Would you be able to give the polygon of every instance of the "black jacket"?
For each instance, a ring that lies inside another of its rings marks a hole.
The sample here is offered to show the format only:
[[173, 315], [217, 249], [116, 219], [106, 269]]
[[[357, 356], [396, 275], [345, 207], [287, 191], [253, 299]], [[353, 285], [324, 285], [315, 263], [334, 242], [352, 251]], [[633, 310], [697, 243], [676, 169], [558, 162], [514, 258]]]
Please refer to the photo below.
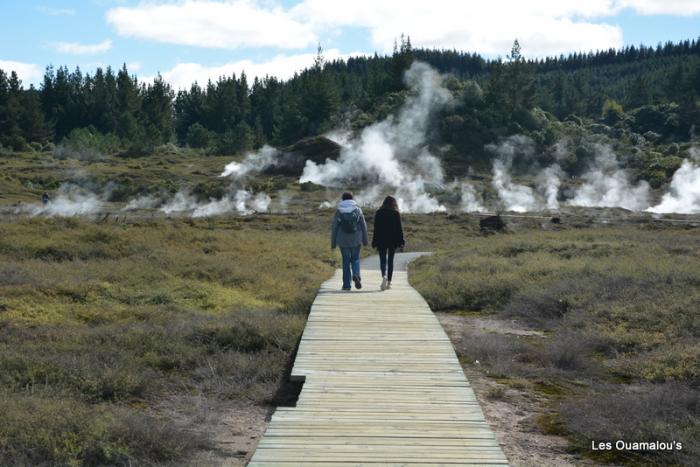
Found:
[[374, 219], [374, 228], [373, 233], [372, 246], [376, 248], [394, 248], [403, 247], [405, 243], [403, 237], [403, 233], [400, 215], [397, 210], [380, 208], [376, 213]]

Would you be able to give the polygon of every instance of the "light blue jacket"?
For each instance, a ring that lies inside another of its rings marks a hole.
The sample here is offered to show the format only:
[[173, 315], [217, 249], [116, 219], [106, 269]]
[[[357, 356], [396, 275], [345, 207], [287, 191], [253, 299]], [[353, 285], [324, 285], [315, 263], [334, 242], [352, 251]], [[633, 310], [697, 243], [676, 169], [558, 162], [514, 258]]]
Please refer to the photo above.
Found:
[[[333, 219], [331, 231], [331, 247], [356, 247], [361, 245], [368, 246], [369, 243], [366, 222], [361, 210], [354, 200], [344, 200], [339, 203]], [[355, 232], [349, 233], [343, 231], [340, 227], [340, 212], [352, 212], [356, 210], [359, 211], [358, 228]]]

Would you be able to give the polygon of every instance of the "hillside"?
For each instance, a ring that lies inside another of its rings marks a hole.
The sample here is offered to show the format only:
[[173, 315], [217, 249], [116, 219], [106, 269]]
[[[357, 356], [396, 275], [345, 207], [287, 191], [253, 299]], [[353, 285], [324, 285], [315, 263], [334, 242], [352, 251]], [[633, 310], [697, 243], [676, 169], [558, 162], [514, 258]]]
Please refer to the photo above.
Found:
[[[206, 215], [228, 212], [267, 211], [274, 194], [268, 175], [287, 175], [288, 180], [275, 182], [274, 192], [297, 185], [334, 192], [349, 185], [360, 192], [364, 205], [374, 205], [384, 192], [397, 192], [403, 210], [415, 212], [460, 211], [554, 211], [566, 205], [582, 207], [618, 207], [634, 211], [692, 214], [700, 211], [700, 196], [694, 187], [700, 176], [695, 128], [699, 122], [700, 45], [694, 40], [652, 48], [638, 47], [530, 61], [522, 57], [517, 40], [505, 62], [454, 51], [414, 50], [406, 38], [392, 56], [361, 57], [325, 63], [320, 47], [313, 65], [284, 83], [271, 77], [249, 83], [244, 73], [175, 92], [159, 76], [151, 83], [142, 83], [124, 67], [117, 72], [99, 69], [93, 76], [49, 66], [40, 89], [24, 89], [15, 74], [0, 73], [0, 153], [5, 165], [6, 204], [39, 197], [43, 193], [78, 204], [86, 198], [122, 202], [128, 206], [161, 207], [167, 212], [192, 211]], [[291, 149], [321, 140], [329, 142], [292, 155], [295, 162], [282, 171]], [[145, 178], [137, 172], [165, 155], [159, 174]], [[181, 165], [199, 168], [184, 173], [210, 173], [209, 178], [176, 175], [168, 169]], [[243, 172], [229, 171], [212, 156], [229, 157]], [[62, 171], [39, 176], [49, 166], [81, 168], [82, 172]], [[40, 163], [27, 181], [28, 160]]]
[[[411, 49], [410, 39], [405, 39], [392, 56], [355, 57], [344, 61], [325, 62], [320, 48], [315, 62], [286, 82], [270, 77], [250, 82], [245, 75], [220, 77], [216, 82], [193, 83], [191, 89], [175, 91], [158, 76], [152, 83], [141, 82], [124, 67], [118, 70], [98, 68], [93, 75], [49, 65], [39, 89], [25, 87], [9, 69], [0, 73], [0, 144], [17, 151], [63, 141], [74, 129], [91, 127], [94, 132], [110, 136], [107, 151], [148, 154], [154, 146], [172, 142], [226, 155], [255, 148], [266, 143], [279, 146], [333, 129], [348, 121], [356, 129], [381, 119], [400, 103], [408, 87], [403, 76], [414, 59], [429, 64], [440, 73], [451, 75], [449, 88], [459, 91], [467, 90], [463, 111], [445, 112], [438, 122], [475, 106], [484, 117], [468, 123], [465, 128], [482, 139], [454, 144], [456, 153], [474, 149], [470, 145], [515, 133], [524, 122], [523, 112], [537, 107], [562, 119], [573, 115], [598, 121], [609, 116], [604, 107], [607, 100], [615, 101], [615, 112], [649, 106], [678, 104], [678, 121], [667, 126], [655, 121], [654, 130], [668, 141], [688, 141], [690, 128], [699, 121], [696, 101], [700, 92], [700, 43], [694, 39], [656, 47], [633, 47], [530, 61], [521, 56], [517, 42], [505, 61], [488, 60], [476, 54], [445, 50]], [[472, 102], [474, 83], [482, 90], [484, 102]]]

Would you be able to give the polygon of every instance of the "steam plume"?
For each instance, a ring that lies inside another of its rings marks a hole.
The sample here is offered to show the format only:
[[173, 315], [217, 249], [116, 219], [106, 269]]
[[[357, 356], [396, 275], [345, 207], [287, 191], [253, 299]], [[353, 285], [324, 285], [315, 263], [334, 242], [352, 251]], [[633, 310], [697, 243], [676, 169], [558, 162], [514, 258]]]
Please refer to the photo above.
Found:
[[57, 191], [57, 195], [46, 204], [34, 203], [30, 205], [22, 207], [17, 210], [18, 213], [25, 213], [31, 216], [52, 216], [65, 217], [94, 214], [98, 212], [102, 209], [104, 202], [94, 193], [84, 190], [77, 186], [72, 184], [62, 184]]
[[514, 160], [519, 158], [530, 159], [534, 152], [534, 144], [532, 140], [522, 135], [514, 135], [502, 141], [498, 144], [489, 144], [485, 148], [497, 156], [493, 163], [493, 173], [492, 186], [496, 189], [499, 198], [505, 210], [517, 212], [536, 211], [542, 208], [542, 204], [535, 191], [530, 187], [512, 182], [511, 172]]
[[463, 212], [485, 212], [486, 208], [483, 206], [483, 202], [480, 197], [477, 193], [473, 186], [467, 183], [463, 183], [461, 186], [461, 200], [460, 205]]
[[355, 139], [339, 138], [335, 141], [343, 146], [338, 160], [327, 160], [323, 165], [307, 161], [299, 183], [309, 182], [330, 187], [336, 187], [351, 183], [374, 184], [373, 191], [367, 191], [359, 197], [363, 202], [374, 203], [384, 189], [396, 190], [396, 197], [402, 210], [412, 212], [425, 212], [442, 211], [446, 208], [436, 201], [429, 192], [429, 187], [443, 184], [443, 172], [440, 163], [429, 151], [426, 145], [426, 135], [430, 118], [434, 112], [448, 104], [453, 96], [441, 86], [441, 76], [425, 63], [414, 62], [405, 75], [405, 79], [412, 93], [400, 110], [397, 117], [391, 116], [366, 128]]
[[[160, 211], [169, 214], [176, 212], [190, 212], [192, 217], [206, 217], [232, 213], [243, 215], [248, 215], [258, 212], [266, 212], [270, 210], [271, 200], [270, 196], [264, 193], [256, 194], [241, 188], [241, 182], [250, 174], [259, 172], [270, 166], [275, 165], [278, 153], [276, 149], [265, 144], [259, 151], [248, 153], [242, 162], [232, 162], [226, 165], [220, 177], [231, 177], [233, 181], [228, 193], [219, 199], [212, 198], [207, 202], [200, 202], [188, 192], [180, 191], [168, 202], [160, 207]], [[289, 201], [286, 195], [280, 198], [280, 212], [286, 211], [286, 205]]]
[[594, 164], [582, 177], [586, 183], [576, 189], [574, 197], [569, 203], [574, 206], [593, 207], [620, 207], [635, 211], [645, 210], [649, 205], [649, 194], [650, 188], [647, 182], [641, 181], [636, 185], [631, 181], [631, 177], [628, 172], [620, 168], [615, 155], [609, 146], [596, 145], [596, 155]]
[[231, 176], [236, 179], [240, 179], [251, 173], [255, 173], [260, 172], [266, 168], [275, 165], [277, 158], [278, 150], [268, 145], [264, 145], [259, 151], [248, 153], [242, 162], [232, 162], [226, 165], [220, 177], [226, 177]]
[[691, 159], [683, 161], [681, 166], [674, 174], [670, 186], [669, 192], [663, 195], [661, 202], [657, 205], [646, 210], [657, 213], [676, 213], [691, 214], [700, 213], [700, 151], [695, 148], [691, 148]]
[[558, 196], [561, 183], [561, 179], [564, 173], [558, 164], [553, 164], [545, 169], [538, 177], [538, 189], [544, 196], [547, 209], [555, 210], [559, 209], [559, 203]]
[[201, 203], [195, 198], [187, 193], [179, 192], [167, 203], [159, 209], [166, 214], [170, 214], [176, 212], [191, 212], [191, 217], [206, 217], [220, 215], [228, 213], [235, 213], [243, 215], [248, 215], [257, 212], [267, 212], [269, 208], [271, 201], [270, 197], [264, 193], [260, 193], [255, 195], [248, 191], [244, 190], [237, 190], [236, 192], [225, 196], [220, 199], [211, 199], [206, 203]]

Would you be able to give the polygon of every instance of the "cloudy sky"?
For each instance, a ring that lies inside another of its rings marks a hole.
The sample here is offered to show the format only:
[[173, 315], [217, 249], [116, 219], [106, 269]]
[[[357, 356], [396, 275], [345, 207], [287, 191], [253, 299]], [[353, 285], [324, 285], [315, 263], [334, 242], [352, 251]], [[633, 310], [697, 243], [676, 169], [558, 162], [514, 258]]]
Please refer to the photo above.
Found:
[[373, 53], [390, 53], [395, 39], [402, 33], [410, 34], [413, 46], [462, 49], [493, 57], [506, 55], [515, 37], [520, 40], [524, 55], [531, 57], [600, 49], [643, 43], [648, 45], [700, 36], [700, 0], [422, 0], [181, 0], [166, 1], [92, 0], [26, 1], [14, 2], [2, 0], [0, 20], [0, 69], [15, 69], [26, 83], [39, 83], [46, 65], [67, 65], [91, 72], [98, 66], [120, 67], [123, 62], [140, 77], [149, 78], [159, 72], [177, 87], [245, 69], [249, 76], [270, 74], [284, 78], [311, 64], [318, 42], [323, 46], [327, 58]]

